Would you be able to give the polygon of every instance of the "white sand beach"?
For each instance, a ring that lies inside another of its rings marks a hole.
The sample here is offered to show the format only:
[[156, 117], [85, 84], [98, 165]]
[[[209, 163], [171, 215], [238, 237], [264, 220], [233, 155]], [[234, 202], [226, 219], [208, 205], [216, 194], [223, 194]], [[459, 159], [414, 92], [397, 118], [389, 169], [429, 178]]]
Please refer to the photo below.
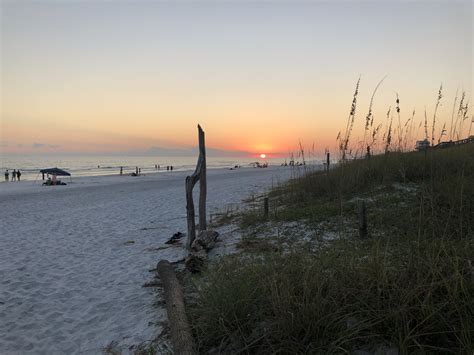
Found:
[[[160, 259], [177, 260], [184, 256], [183, 248], [172, 248], [156, 251], [174, 232], [186, 232], [184, 178], [190, 172], [171, 172], [164, 174], [152, 174], [138, 177], [124, 176], [95, 177], [64, 179], [68, 186], [41, 186], [41, 182], [0, 183], [0, 354], [83, 354], [101, 353], [103, 348], [114, 341], [124, 349], [153, 339], [160, 331], [159, 322], [165, 319], [164, 309], [155, 306], [156, 290], [141, 286], [153, 277], [148, 270], [154, 268]], [[208, 214], [212, 213], [239, 202], [253, 193], [258, 193], [290, 178], [291, 168], [270, 167], [266, 169], [243, 168], [235, 170], [216, 169], [208, 171]]]

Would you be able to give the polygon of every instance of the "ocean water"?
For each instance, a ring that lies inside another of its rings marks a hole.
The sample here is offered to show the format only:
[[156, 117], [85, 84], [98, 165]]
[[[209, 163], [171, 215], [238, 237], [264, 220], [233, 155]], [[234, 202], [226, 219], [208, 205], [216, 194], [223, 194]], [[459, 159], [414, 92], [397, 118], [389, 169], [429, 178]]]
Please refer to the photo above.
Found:
[[[88, 176], [117, 175], [120, 171], [120, 167], [123, 167], [123, 173], [126, 174], [134, 172], [136, 167], [140, 168], [142, 173], [158, 172], [166, 172], [166, 166], [173, 166], [173, 170], [194, 170], [197, 162], [197, 157], [190, 157], [162, 156], [158, 157], [148, 156], [44, 156], [37, 155], [23, 156], [18, 155], [9, 156], [2, 155], [0, 162], [0, 172], [3, 174], [7, 169], [11, 172], [15, 169], [21, 169], [21, 180], [30, 180], [41, 179], [40, 169], [57, 167], [69, 172], [74, 176]], [[264, 159], [252, 157], [237, 157], [233, 158], [225, 157], [207, 157], [207, 165], [208, 169], [219, 168], [230, 168], [236, 165], [244, 166], [248, 166], [257, 161], [261, 163], [267, 162], [270, 165], [280, 165], [285, 162], [285, 158], [268, 158]], [[159, 170], [155, 169], [155, 164], [160, 166]]]

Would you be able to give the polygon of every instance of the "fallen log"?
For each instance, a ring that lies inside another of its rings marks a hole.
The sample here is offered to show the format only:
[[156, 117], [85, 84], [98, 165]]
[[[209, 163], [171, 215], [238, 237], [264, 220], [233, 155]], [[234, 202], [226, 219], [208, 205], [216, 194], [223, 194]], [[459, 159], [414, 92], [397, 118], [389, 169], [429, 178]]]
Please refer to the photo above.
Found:
[[166, 260], [163, 260], [158, 263], [157, 267], [158, 273], [163, 284], [166, 306], [170, 328], [172, 346], [173, 348], [174, 354], [187, 355], [195, 354], [195, 350], [194, 341], [185, 311], [184, 298], [182, 288], [170, 263]]

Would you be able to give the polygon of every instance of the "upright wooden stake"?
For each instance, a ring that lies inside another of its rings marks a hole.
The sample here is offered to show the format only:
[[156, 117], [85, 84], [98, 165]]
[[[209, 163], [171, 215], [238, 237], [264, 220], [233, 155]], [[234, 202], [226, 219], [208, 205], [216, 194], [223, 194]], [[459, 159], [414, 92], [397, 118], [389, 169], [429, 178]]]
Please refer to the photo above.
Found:
[[198, 124], [199, 150], [199, 155], [197, 165], [194, 173], [186, 178], [185, 186], [186, 190], [187, 227], [188, 233], [187, 247], [189, 250], [196, 236], [194, 203], [193, 200], [193, 196], [192, 192], [195, 184], [200, 180], [199, 216], [199, 230], [206, 230], [207, 225], [206, 220], [206, 195], [207, 191], [206, 170], [205, 141], [204, 132]]
[[363, 200], [359, 202], [358, 207], [358, 217], [359, 231], [359, 235], [362, 239], [363, 238], [367, 237], [368, 233], [367, 228], [366, 207], [365, 202]]
[[268, 197], [265, 197], [264, 200], [264, 218], [267, 219], [268, 219], [269, 213], [269, 201]]
[[200, 185], [199, 208], [199, 228], [201, 231], [207, 229], [206, 214], [206, 203], [207, 189], [206, 166], [206, 161], [205, 140], [205, 136], [204, 132], [198, 124], [199, 138], [199, 154], [202, 159], [201, 163], [200, 180]]

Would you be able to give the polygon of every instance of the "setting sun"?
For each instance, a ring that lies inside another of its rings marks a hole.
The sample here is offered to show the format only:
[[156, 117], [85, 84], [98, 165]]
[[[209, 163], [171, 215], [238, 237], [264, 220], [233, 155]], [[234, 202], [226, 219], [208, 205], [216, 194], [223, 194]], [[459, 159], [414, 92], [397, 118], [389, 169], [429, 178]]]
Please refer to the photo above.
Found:
[[266, 154], [262, 154], [264, 153], [260, 154], [260, 158], [265, 159], [266, 158]]

